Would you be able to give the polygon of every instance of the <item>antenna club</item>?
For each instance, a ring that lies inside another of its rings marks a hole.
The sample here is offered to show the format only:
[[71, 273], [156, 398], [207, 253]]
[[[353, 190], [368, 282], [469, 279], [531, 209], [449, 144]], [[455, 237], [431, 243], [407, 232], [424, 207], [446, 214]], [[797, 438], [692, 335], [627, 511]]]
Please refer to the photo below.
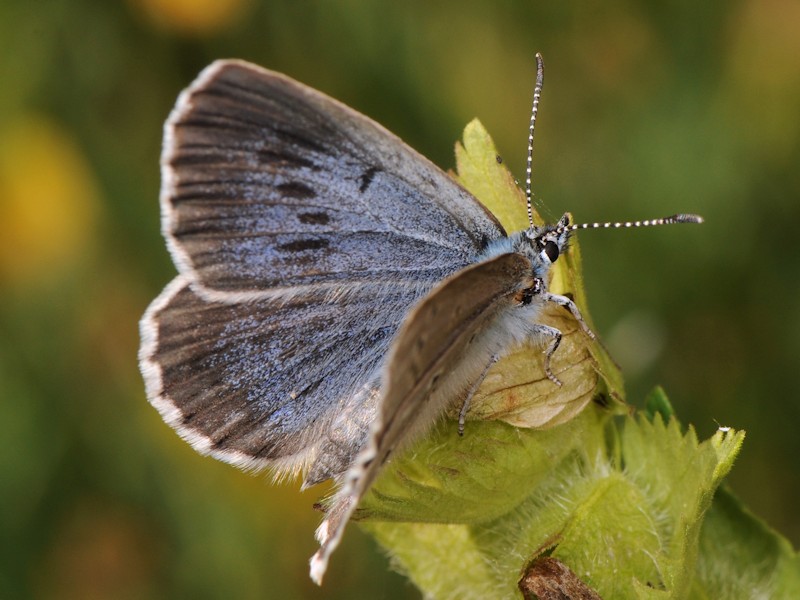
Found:
[[704, 222], [703, 217], [693, 214], [676, 214], [671, 218], [677, 223], [695, 223], [700, 224]]

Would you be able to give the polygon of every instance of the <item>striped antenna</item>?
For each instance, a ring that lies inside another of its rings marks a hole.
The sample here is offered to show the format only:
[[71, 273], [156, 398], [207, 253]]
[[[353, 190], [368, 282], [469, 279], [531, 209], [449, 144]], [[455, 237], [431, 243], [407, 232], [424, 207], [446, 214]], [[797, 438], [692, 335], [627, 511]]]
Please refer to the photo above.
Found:
[[680, 223], [703, 223], [703, 218], [697, 215], [691, 214], [677, 214], [668, 217], [639, 221], [592, 223], [574, 224], [556, 228], [556, 233], [561, 233], [567, 231], [573, 231], [581, 229], [622, 228], [630, 228], [645, 227], [665, 225]]
[[534, 131], [539, 102], [543, 84], [543, 60], [541, 54], [537, 52], [536, 56], [537, 68], [537, 75], [533, 98], [533, 102], [530, 120], [528, 141], [526, 171], [525, 191], [527, 206], [527, 215], [529, 220], [529, 224], [532, 228], [533, 226], [531, 183], [533, 146]]

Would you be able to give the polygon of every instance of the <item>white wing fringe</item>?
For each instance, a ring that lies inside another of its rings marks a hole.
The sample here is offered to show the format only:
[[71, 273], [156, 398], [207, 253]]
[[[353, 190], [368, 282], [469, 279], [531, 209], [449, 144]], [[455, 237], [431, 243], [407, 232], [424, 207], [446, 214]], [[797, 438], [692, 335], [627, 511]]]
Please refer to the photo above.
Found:
[[[328, 507], [326, 516], [316, 531], [316, 537], [320, 544], [320, 549], [310, 558], [310, 577], [317, 585], [321, 585], [331, 555], [340, 542], [346, 526], [361, 499], [378, 472], [379, 462], [374, 460], [376, 453], [376, 428], [374, 422], [368, 445], [361, 451], [345, 476], [345, 482], [339, 491], [335, 493]], [[375, 421], [380, 422], [382, 418]]]

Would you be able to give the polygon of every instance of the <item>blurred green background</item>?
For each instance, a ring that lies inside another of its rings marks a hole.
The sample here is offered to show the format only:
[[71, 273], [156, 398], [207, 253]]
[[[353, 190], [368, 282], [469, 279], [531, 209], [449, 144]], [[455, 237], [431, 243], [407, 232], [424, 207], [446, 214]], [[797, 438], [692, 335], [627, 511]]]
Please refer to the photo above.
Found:
[[350, 527], [321, 591], [308, 581], [307, 564], [319, 515], [310, 508], [322, 491], [298, 492], [298, 485], [271, 486], [267, 476], [252, 476], [198, 455], [171, 431], [146, 401], [136, 362], [139, 315], [175, 272], [159, 233], [158, 168], [162, 124], [178, 93], [209, 61], [221, 57], [240, 57], [289, 74], [377, 119], [444, 168], [453, 166], [452, 146], [471, 117], [480, 117], [518, 177], [523, 168], [536, 51], [542, 51], [547, 65], [534, 160], [535, 192], [554, 218], [569, 209], [580, 220], [644, 218], [684, 211], [704, 214], [705, 226], [581, 235], [591, 311], [598, 329], [624, 368], [633, 405], [656, 382], [665, 385], [679, 415], [705, 438], [720, 424], [747, 430], [748, 438], [729, 482], [751, 508], [796, 544], [800, 541], [799, 399], [790, 378], [800, 365], [800, 254], [796, 246], [800, 206], [800, 4], [795, 0], [553, 2], [464, 0], [460, 2], [188, 0], [3, 0], [0, 7], [0, 598], [415, 598], [420, 594], [387, 568], [387, 561], [358, 527]]

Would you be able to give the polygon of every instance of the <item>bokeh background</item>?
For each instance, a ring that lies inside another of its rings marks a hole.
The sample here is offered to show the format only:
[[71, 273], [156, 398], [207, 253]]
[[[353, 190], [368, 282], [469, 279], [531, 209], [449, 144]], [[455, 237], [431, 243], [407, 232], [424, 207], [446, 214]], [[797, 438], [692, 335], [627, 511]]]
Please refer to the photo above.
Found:
[[644, 218], [688, 210], [706, 216], [705, 226], [581, 235], [591, 312], [599, 331], [625, 370], [632, 405], [656, 382], [665, 386], [681, 418], [706, 438], [720, 424], [747, 430], [748, 438], [729, 482], [750, 507], [797, 545], [800, 540], [799, 399], [794, 384], [800, 362], [800, 253], [797, 248], [800, 208], [800, 6], [796, 0], [711, 0], [704, 2], [508, 2], [173, 0], [3, 0], [0, 9], [0, 598], [415, 598], [419, 593], [387, 568], [387, 561], [358, 527], [350, 527], [322, 590], [309, 583], [306, 564], [319, 516], [310, 507], [323, 491], [299, 492], [297, 485], [271, 486], [268, 477], [247, 475], [195, 453], [172, 432], [146, 402], [136, 363], [139, 315], [175, 273], [159, 233], [158, 170], [162, 123], [181, 88], [215, 57], [241, 57], [289, 74], [379, 120], [445, 169], [453, 165], [453, 144], [470, 118], [480, 117], [518, 177], [523, 171], [535, 51], [543, 52], [547, 66], [536, 144], [534, 191], [554, 218], [569, 209], [581, 220]]

